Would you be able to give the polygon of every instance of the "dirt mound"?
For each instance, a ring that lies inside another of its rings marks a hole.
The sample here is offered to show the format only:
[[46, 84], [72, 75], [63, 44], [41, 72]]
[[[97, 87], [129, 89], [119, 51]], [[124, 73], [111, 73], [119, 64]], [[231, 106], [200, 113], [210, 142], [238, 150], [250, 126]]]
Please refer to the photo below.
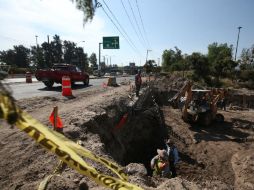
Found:
[[240, 151], [232, 156], [231, 162], [232, 160], [232, 165], [235, 175], [235, 187], [238, 189], [244, 189], [249, 190], [254, 189], [254, 180], [253, 176], [254, 170], [254, 166], [253, 162], [254, 158], [254, 154], [253, 149], [249, 150], [248, 149], [246, 150]]

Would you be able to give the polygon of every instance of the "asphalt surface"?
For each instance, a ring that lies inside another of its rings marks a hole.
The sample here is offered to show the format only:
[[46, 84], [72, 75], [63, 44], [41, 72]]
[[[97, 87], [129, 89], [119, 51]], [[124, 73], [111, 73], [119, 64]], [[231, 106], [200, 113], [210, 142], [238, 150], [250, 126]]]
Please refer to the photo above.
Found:
[[[61, 94], [62, 92], [62, 88], [61, 84], [57, 84], [55, 83], [52, 88], [49, 89], [45, 87], [45, 86], [42, 82], [38, 82], [37, 80], [33, 78], [33, 83], [25, 83], [25, 78], [17, 78], [13, 79], [7, 79], [2, 83], [8, 84], [13, 93], [13, 97], [18, 100], [25, 98], [30, 98], [38, 96], [57, 96]], [[99, 78], [95, 79], [90, 79], [89, 86], [84, 86], [82, 82], [79, 82], [75, 83], [75, 85], [72, 89], [73, 94], [75, 94], [75, 91], [82, 92], [88, 90], [88, 89], [100, 86], [103, 87], [103, 83], [107, 84], [108, 78]], [[117, 77], [116, 79], [117, 83], [120, 83], [124, 81], [134, 80], [134, 76], [129, 76], [131, 77]]]

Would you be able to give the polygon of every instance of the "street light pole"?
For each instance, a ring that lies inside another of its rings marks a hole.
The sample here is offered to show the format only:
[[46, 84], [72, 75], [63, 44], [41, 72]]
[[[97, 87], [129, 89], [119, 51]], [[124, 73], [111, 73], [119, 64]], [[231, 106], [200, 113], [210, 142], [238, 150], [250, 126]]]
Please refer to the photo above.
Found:
[[239, 39], [240, 31], [241, 28], [243, 28], [239, 26], [238, 29], [238, 33], [237, 42], [235, 56], [235, 62], [236, 60], [237, 52]]
[[98, 74], [100, 77], [100, 73], [101, 67], [100, 69], [101, 65], [101, 44], [102, 44], [104, 43], [99, 43], [99, 57], [98, 70]]
[[38, 41], [37, 40], [38, 36], [36, 35], [35, 34], [36, 40], [36, 45], [38, 48]]
[[37, 41], [38, 36], [36, 35], [35, 34], [36, 40], [36, 62], [38, 68], [38, 39]]

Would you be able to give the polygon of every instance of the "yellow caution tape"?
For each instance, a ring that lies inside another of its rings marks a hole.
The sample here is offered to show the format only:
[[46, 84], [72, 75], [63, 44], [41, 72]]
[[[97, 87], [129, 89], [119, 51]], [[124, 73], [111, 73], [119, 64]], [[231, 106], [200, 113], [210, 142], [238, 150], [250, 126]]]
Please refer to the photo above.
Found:
[[54, 175], [55, 174], [50, 174], [50, 175], [43, 179], [44, 180], [40, 182], [42, 183], [39, 184], [38, 190], [46, 190], [47, 188], [47, 186], [49, 182]]
[[54, 169], [52, 173], [52, 174], [49, 175], [42, 180], [39, 185], [38, 190], [46, 190], [47, 188], [47, 186], [53, 176], [61, 176], [58, 174], [61, 174], [64, 169], [66, 165], [62, 160], [60, 160], [57, 165]]
[[118, 175], [120, 179], [127, 181], [128, 181], [128, 176], [124, 173], [123, 169], [118, 166], [118, 165], [107, 160], [98, 156], [97, 156], [90, 151], [86, 149], [78, 144], [71, 141], [63, 135], [54, 131], [53, 131], [55, 135], [61, 139], [63, 141], [64, 141], [67, 146], [73, 150], [78, 154], [81, 156], [83, 156], [92, 160], [99, 162], [104, 165], [111, 170], [116, 174]]
[[[31, 137], [38, 143], [49, 151], [55, 154], [64, 162], [70, 167], [74, 169], [80, 173], [89, 177], [99, 184], [112, 189], [117, 190], [142, 190], [142, 188], [124, 181], [122, 179], [125, 179], [125, 175], [123, 173], [116, 164], [114, 164], [87, 151], [82, 147], [62, 136], [58, 134], [52, 130], [46, 127], [18, 108], [13, 105], [9, 97], [0, 93], [0, 108], [3, 113], [2, 115], [4, 119], [8, 120], [9, 114], [15, 110], [18, 115], [15, 125], [21, 130], [28, 134]], [[88, 165], [78, 154], [82, 156], [86, 156], [103, 164], [119, 175], [122, 178], [120, 179], [110, 176], [98, 173], [96, 169]]]

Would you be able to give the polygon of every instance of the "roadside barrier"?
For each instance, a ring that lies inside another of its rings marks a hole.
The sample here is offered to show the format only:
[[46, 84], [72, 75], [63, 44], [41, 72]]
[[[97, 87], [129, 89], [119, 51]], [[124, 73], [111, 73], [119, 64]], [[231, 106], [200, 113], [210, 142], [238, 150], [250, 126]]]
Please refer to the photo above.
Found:
[[113, 87], [117, 86], [116, 79], [116, 77], [109, 77], [108, 80], [107, 86], [115, 86]]
[[[61, 134], [48, 128], [40, 123], [29, 115], [18, 108], [15, 104], [11, 96], [8, 95], [1, 91], [0, 94], [0, 117], [6, 120], [10, 124], [16, 125], [18, 128], [26, 133], [42, 146], [49, 151], [55, 154], [56, 156], [70, 167], [74, 169], [80, 173], [90, 178], [100, 185], [116, 190], [142, 190], [142, 188], [130, 183], [126, 182], [127, 176], [124, 172], [118, 165], [98, 156], [87, 150], [83, 147], [71, 141]], [[81, 157], [85, 157], [91, 159], [104, 165], [117, 175], [119, 178], [114, 177], [99, 173], [96, 169], [87, 164]]]
[[62, 95], [65, 96], [72, 96], [72, 92], [71, 85], [70, 77], [68, 76], [63, 76], [62, 79]]
[[30, 72], [26, 72], [25, 76], [26, 78], [26, 83], [32, 83], [32, 74]]

